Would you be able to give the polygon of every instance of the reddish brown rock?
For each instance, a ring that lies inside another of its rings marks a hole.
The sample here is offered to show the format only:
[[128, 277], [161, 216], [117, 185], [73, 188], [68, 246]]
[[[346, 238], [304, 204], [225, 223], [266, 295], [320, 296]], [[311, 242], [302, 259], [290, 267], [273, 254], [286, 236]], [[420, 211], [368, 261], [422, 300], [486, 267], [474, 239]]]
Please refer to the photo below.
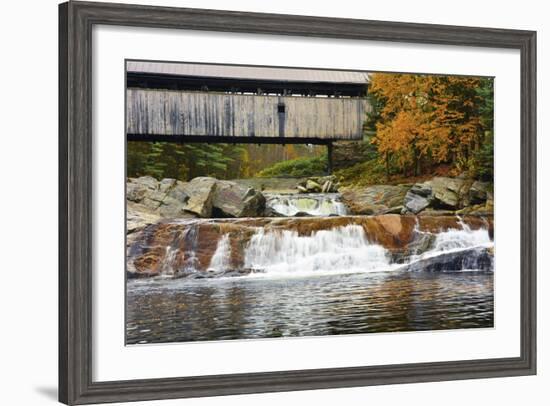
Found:
[[461, 229], [466, 225], [472, 229], [487, 228], [491, 236], [493, 232], [493, 217], [466, 216], [459, 218], [455, 216], [430, 216], [396, 215], [389, 214], [376, 216], [352, 216], [297, 218], [262, 218], [203, 220], [198, 219], [169, 222], [162, 222], [146, 227], [134, 240], [129, 242], [128, 253], [128, 272], [131, 277], [152, 276], [171, 271], [176, 271], [184, 274], [189, 267], [201, 272], [206, 271], [223, 235], [229, 235], [230, 255], [229, 265], [235, 270], [239, 270], [243, 267], [245, 249], [252, 236], [262, 227], [267, 231], [292, 230], [303, 236], [309, 236], [321, 230], [327, 230], [352, 224], [362, 226], [369, 241], [381, 245], [390, 251], [396, 260], [403, 260], [406, 256], [428, 248], [431, 240], [422, 232], [437, 233], [452, 229]]

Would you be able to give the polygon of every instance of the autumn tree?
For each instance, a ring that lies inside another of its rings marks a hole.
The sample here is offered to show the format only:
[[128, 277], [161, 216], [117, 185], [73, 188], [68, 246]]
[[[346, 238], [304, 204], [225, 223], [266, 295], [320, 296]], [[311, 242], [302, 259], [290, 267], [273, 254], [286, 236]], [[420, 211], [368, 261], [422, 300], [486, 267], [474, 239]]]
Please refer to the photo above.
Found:
[[458, 170], [467, 170], [484, 140], [484, 129], [488, 124], [482, 122], [481, 115], [485, 100], [479, 91], [484, 79], [475, 77], [376, 73], [371, 75], [370, 90], [371, 97], [376, 101], [374, 110], [369, 117], [370, 125], [375, 127], [375, 133], [371, 142], [376, 145], [379, 153], [384, 160], [388, 177], [392, 167], [401, 173], [410, 172], [416, 175], [429, 171], [435, 164], [451, 162]]

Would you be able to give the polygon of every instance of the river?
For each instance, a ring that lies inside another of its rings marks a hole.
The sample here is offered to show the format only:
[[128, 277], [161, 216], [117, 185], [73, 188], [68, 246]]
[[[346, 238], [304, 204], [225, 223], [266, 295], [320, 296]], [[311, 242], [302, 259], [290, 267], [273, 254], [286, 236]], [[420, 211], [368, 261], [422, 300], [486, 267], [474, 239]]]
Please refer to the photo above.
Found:
[[428, 272], [390, 271], [375, 273], [360, 273], [291, 278], [226, 278], [215, 280], [180, 280], [130, 281], [128, 287], [127, 344], [282, 337], [450, 329], [485, 327], [493, 327], [493, 274], [481, 271], [438, 273]]
[[[493, 267], [492, 252], [494, 244], [483, 219], [476, 222], [482, 225], [473, 229], [460, 218], [435, 220], [443, 225], [454, 221], [452, 228], [426, 232], [420, 225], [424, 220], [396, 216], [389, 218], [332, 217], [264, 220], [258, 223], [251, 220], [181, 220], [151, 228], [141, 242], [132, 247], [129, 264], [140, 263], [132, 258], [144, 258], [159, 269], [157, 277], [127, 280], [126, 343], [135, 344], [347, 334], [493, 327]], [[274, 208], [291, 216], [295, 212], [311, 210], [317, 215], [333, 216], [344, 211], [337, 196], [325, 196], [313, 201], [271, 197], [271, 203]], [[389, 228], [410, 223], [410, 239], [423, 250], [395, 251], [375, 242], [368, 231], [387, 223]]]

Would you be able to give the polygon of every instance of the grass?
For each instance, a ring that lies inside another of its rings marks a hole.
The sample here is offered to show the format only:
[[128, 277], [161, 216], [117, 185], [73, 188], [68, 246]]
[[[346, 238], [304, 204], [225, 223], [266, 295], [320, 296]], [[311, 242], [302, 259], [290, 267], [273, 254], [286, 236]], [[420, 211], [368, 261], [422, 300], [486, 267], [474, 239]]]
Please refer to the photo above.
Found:
[[278, 177], [302, 177], [317, 176], [325, 174], [327, 170], [327, 155], [323, 154], [316, 157], [300, 158], [279, 162], [271, 166], [264, 169], [256, 174], [255, 177], [263, 177], [267, 178]]

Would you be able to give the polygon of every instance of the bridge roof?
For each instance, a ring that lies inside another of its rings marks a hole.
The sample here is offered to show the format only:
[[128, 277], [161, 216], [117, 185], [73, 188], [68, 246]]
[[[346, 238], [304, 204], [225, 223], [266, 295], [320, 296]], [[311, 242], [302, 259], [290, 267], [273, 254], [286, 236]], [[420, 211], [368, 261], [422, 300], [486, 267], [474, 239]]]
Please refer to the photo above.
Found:
[[246, 66], [188, 63], [149, 62], [143, 61], [127, 61], [127, 71], [130, 73], [177, 76], [223, 78], [250, 80], [259, 80], [289, 82], [300, 82], [365, 85], [369, 80], [368, 72], [356, 71], [315, 69], [285, 68]]

